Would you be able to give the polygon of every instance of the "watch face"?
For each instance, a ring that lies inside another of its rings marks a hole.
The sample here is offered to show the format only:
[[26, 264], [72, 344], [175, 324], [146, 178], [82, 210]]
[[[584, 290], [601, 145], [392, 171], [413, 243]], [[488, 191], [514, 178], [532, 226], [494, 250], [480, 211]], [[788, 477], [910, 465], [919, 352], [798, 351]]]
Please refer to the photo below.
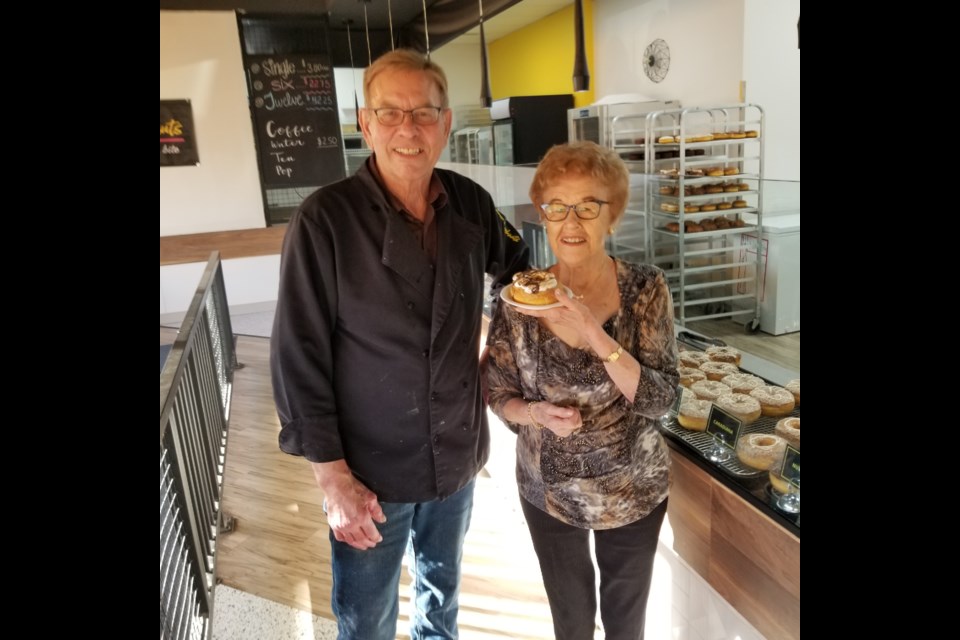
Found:
[[656, 39], [647, 46], [644, 52], [643, 68], [648, 78], [654, 82], [660, 82], [665, 78], [669, 69], [670, 61], [669, 47], [665, 41], [661, 39]]

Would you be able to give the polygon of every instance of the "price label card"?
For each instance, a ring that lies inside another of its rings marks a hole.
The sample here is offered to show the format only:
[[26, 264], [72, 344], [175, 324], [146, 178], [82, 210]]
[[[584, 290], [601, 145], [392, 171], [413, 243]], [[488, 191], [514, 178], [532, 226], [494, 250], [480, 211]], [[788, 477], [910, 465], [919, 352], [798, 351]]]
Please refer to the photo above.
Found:
[[779, 472], [781, 477], [786, 481], [791, 484], [799, 490], [800, 488], [800, 451], [788, 445], [784, 457], [783, 463]]
[[742, 426], [741, 420], [725, 412], [713, 404], [708, 418], [707, 425], [705, 432], [713, 436], [715, 440], [719, 439], [726, 446], [732, 449], [735, 448]]

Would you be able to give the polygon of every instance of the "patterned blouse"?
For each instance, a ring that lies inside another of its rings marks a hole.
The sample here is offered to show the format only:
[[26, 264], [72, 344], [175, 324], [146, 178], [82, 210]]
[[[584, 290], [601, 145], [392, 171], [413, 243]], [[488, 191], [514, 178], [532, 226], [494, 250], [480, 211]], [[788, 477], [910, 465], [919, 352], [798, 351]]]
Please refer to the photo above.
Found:
[[528, 501], [566, 524], [586, 529], [606, 529], [624, 526], [646, 516], [667, 497], [670, 480], [668, 449], [658, 430], [658, 421], [674, 401], [678, 380], [672, 299], [663, 273], [659, 268], [616, 260], [617, 278], [622, 308], [604, 324], [604, 330], [641, 363], [641, 374], [634, 402], [630, 404], [607, 374], [603, 363], [592, 351], [570, 347], [533, 318], [522, 314], [509, 304], [499, 304], [488, 333], [489, 358], [487, 370], [490, 409], [501, 418], [503, 405], [513, 397], [580, 408], [583, 427], [563, 439], [546, 429], [507, 423], [518, 434], [516, 474], [520, 493]]

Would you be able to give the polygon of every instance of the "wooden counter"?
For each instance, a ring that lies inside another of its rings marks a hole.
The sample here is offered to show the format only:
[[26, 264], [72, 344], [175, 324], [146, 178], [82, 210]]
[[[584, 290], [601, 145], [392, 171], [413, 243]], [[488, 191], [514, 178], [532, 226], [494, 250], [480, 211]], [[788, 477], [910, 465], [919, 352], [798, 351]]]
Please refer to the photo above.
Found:
[[286, 224], [265, 228], [249, 229], [160, 237], [160, 266], [207, 261], [211, 251], [219, 250], [222, 260], [237, 258], [280, 254], [283, 238], [286, 231]]
[[668, 505], [668, 514], [674, 537], [673, 549], [761, 633], [771, 640], [800, 639], [800, 539], [751, 504], [689, 458], [687, 453], [670, 442], [673, 465], [673, 484]]

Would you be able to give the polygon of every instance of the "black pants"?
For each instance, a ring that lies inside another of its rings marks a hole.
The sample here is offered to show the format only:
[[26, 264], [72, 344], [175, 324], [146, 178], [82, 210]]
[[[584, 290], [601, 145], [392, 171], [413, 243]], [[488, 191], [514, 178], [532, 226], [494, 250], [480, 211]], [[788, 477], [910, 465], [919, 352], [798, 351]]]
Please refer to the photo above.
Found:
[[[597, 604], [594, 566], [590, 556], [589, 540], [590, 530], [571, 526], [556, 519], [521, 498], [521, 504], [538, 558], [553, 620], [556, 640], [593, 640]], [[667, 499], [640, 521], [619, 528], [593, 531], [595, 552], [600, 574], [600, 609], [606, 640], [643, 640], [645, 616], [660, 528], [666, 513]]]

